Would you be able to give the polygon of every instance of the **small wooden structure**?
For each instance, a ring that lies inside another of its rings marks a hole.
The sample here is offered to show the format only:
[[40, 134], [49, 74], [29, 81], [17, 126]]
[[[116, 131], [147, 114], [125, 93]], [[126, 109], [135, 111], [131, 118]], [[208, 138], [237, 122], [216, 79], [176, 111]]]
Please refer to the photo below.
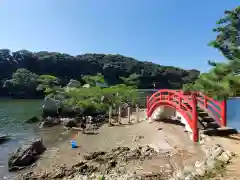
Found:
[[[134, 111], [136, 114], [136, 122], [139, 122], [140, 120], [140, 109], [138, 105], [136, 105], [136, 108], [135, 106], [133, 111], [133, 107], [129, 106], [126, 107], [120, 106], [117, 108], [117, 116], [115, 118], [115, 122], [116, 120], [118, 124], [122, 124], [122, 119], [123, 117], [127, 117], [128, 123], [131, 123], [131, 116]], [[114, 115], [112, 106], [109, 106], [109, 125], [112, 125], [112, 121], [114, 117], [113, 117]]]

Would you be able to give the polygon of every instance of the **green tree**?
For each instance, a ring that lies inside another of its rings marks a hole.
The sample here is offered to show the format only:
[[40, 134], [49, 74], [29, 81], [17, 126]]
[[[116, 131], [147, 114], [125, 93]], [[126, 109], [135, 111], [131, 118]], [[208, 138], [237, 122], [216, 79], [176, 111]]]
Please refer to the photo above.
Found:
[[59, 81], [57, 77], [50, 75], [40, 75], [38, 78], [38, 83], [39, 83], [37, 87], [37, 88], [38, 91], [42, 91], [46, 94], [53, 93], [53, 91], [57, 91], [55, 90], [59, 88]]
[[139, 76], [140, 78], [140, 75], [135, 73], [133, 74], [132, 74], [128, 77], [121, 77], [122, 81], [123, 79], [124, 84], [125, 84], [129, 86], [138, 87], [140, 83]]
[[88, 84], [92, 86], [96, 86], [97, 83], [105, 83], [105, 80], [103, 75], [99, 73], [98, 74], [94, 76], [92, 75], [93, 76], [87, 75], [88, 76], [83, 76], [82, 79], [85, 83], [86, 84]]
[[224, 56], [229, 60], [234, 60], [235, 58], [239, 59], [240, 55], [239, 49], [240, 43], [240, 36], [239, 31], [240, 33], [240, 6], [239, 6], [232, 10], [226, 10], [225, 13], [225, 17], [221, 18], [217, 23], [218, 27], [213, 30], [213, 31], [218, 33], [216, 39], [213, 41], [209, 43], [209, 45], [221, 51]]
[[4, 88], [8, 89], [8, 92], [18, 96], [28, 96], [35, 95], [36, 89], [38, 85], [38, 75], [29, 71], [25, 69], [21, 68], [22, 69], [19, 69], [13, 74], [12, 79], [6, 80], [3, 85]]
[[97, 87], [83, 88], [77, 88], [65, 90], [65, 92], [61, 94], [65, 97], [65, 104], [68, 105], [75, 107], [76, 109], [81, 108], [85, 109], [88, 113], [86, 114], [90, 115], [99, 110], [103, 112], [107, 113], [109, 106], [110, 105], [114, 107], [117, 107], [122, 104], [125, 103], [135, 104], [137, 97], [137, 90], [132, 87], [127, 86], [123, 84], [120, 85], [112, 86], [111, 87], [103, 88], [96, 86]]

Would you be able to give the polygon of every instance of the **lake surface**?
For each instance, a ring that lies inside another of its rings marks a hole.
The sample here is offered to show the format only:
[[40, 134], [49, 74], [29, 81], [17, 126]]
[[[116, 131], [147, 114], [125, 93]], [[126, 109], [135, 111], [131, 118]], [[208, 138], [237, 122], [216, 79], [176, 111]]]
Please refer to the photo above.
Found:
[[[0, 145], [0, 179], [5, 176], [9, 177], [14, 175], [14, 173], [9, 173], [7, 169], [7, 161], [9, 154], [19, 147], [23, 144], [29, 141], [34, 138], [38, 137], [42, 137], [44, 140], [44, 144], [48, 147], [53, 146], [60, 141], [69, 140], [71, 133], [63, 135], [64, 129], [60, 126], [56, 126], [56, 127], [39, 130], [38, 124], [28, 124], [24, 123], [25, 120], [34, 116], [40, 116], [41, 112], [41, 108], [42, 100], [20, 100], [0, 99], [0, 133], [6, 134], [11, 136], [10, 140]], [[234, 99], [229, 99], [227, 103], [227, 107], [228, 111], [227, 112], [228, 126], [236, 128], [240, 131], [240, 123], [239, 119], [240, 115], [240, 98], [236, 98]]]
[[230, 128], [231, 127], [238, 129], [239, 132], [240, 130], [240, 98], [232, 98], [227, 101], [227, 124]]

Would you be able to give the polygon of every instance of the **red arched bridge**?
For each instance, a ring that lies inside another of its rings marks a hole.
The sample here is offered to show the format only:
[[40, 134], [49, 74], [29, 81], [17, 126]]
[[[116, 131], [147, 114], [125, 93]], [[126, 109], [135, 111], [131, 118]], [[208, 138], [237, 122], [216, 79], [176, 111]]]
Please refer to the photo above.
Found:
[[196, 142], [199, 140], [199, 128], [204, 130], [209, 129], [216, 129], [222, 127], [226, 127], [227, 123], [226, 118], [226, 100], [220, 101], [215, 100], [212, 98], [207, 96], [200, 93], [189, 93], [187, 94], [182, 91], [165, 89], [163, 89], [154, 93], [154, 94], [147, 98], [147, 119], [156, 118], [160, 117], [156, 117], [164, 113], [165, 113], [164, 117], [160, 118], [170, 118], [170, 116], [178, 116], [183, 123], [188, 127], [192, 134], [192, 140]]

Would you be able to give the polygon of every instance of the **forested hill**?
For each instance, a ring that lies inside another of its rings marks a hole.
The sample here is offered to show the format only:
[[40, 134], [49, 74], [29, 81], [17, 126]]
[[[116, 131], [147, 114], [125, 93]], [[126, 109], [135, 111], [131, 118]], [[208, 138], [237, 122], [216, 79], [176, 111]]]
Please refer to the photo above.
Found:
[[120, 55], [102, 54], [86, 54], [74, 56], [62, 53], [41, 51], [36, 53], [25, 50], [21, 50], [16, 52], [12, 52], [7, 49], [0, 49], [0, 72], [1, 92], [2, 96], [5, 90], [2, 88], [5, 81], [12, 78], [17, 69], [22, 68], [26, 69], [38, 75], [50, 75], [58, 77], [63, 84], [68, 82], [71, 79], [80, 80], [82, 76], [89, 75], [95, 75], [99, 73], [103, 74], [106, 81], [109, 85], [124, 83], [135, 85], [139, 88], [153, 88], [153, 82], [156, 82], [156, 88], [169, 88], [176, 89], [181, 88], [183, 84], [193, 82], [199, 75], [199, 71], [195, 70], [184, 70], [176, 67], [168, 66], [162, 66], [149, 62], [145, 62], [139, 61], [133, 58]]

